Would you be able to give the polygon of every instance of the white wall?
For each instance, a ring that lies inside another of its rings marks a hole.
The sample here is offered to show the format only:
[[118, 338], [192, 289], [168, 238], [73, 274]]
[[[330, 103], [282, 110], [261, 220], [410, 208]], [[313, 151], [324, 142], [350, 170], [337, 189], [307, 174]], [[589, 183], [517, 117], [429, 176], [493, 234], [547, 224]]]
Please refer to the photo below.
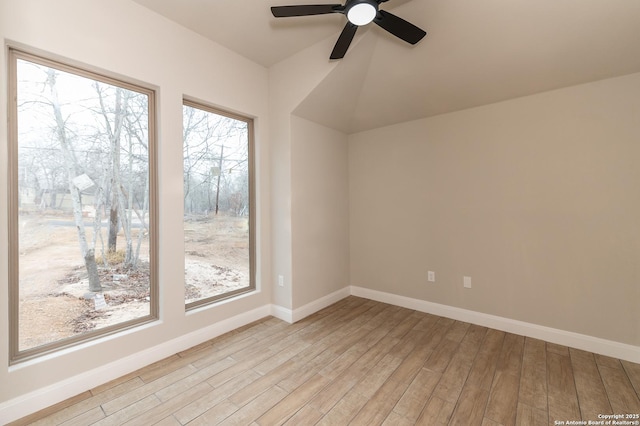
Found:
[[[153, 85], [158, 91], [160, 220], [159, 271], [161, 321], [144, 327], [17, 365], [8, 368], [8, 259], [7, 210], [0, 207], [0, 421], [24, 412], [25, 396], [45, 395], [28, 402], [31, 410], [39, 409], [39, 403], [51, 403], [51, 389], [57, 391], [56, 398], [70, 397], [65, 392], [80, 393], [82, 386], [96, 385], [90, 381], [73, 383], [74, 376], [86, 374], [117, 360], [130, 359], [143, 352], [152, 358], [162, 354], [162, 349], [150, 355], [148, 350], [209, 328], [213, 325], [239, 315], [256, 312], [271, 302], [270, 277], [270, 238], [268, 104], [268, 70], [226, 49], [182, 28], [128, 0], [19, 0], [0, 0], [0, 39], [13, 45], [34, 48], [97, 69]], [[184, 284], [182, 214], [182, 95], [192, 96], [220, 107], [255, 117], [257, 156], [258, 266], [257, 277], [259, 292], [185, 315], [183, 289]], [[6, 72], [0, 73], [0, 170], [7, 169], [7, 111]], [[0, 200], [7, 200], [7, 173], [0, 173]], [[7, 70], [6, 53], [4, 48], [0, 53], [0, 69]], [[93, 377], [98, 381], [109, 377], [102, 374]], [[114, 370], [111, 374], [118, 376], [124, 372]], [[138, 367], [132, 362], [131, 369]]]
[[299, 308], [345, 288], [349, 285], [349, 237], [347, 136], [343, 133], [298, 117], [292, 116], [292, 223], [293, 307]]
[[272, 299], [274, 304], [283, 309], [286, 314], [282, 316], [292, 318], [292, 313], [295, 308], [293, 299], [294, 287], [298, 284], [293, 281], [293, 250], [294, 232], [292, 228], [293, 178], [292, 165], [294, 160], [293, 156], [292, 113], [314, 88], [335, 67], [335, 63], [329, 63], [322, 54], [328, 47], [331, 40], [327, 39], [284, 60], [269, 69], [269, 97], [271, 150], [270, 155], [273, 184], [271, 193], [272, 219], [272, 281], [277, 284], [279, 275], [283, 277], [283, 286], [274, 285]]
[[[349, 141], [351, 285], [536, 324], [640, 347], [640, 166], [640, 74], [633, 74], [351, 135]], [[471, 290], [462, 286], [464, 275], [473, 277]], [[436, 271], [436, 283], [427, 283], [427, 270]]]

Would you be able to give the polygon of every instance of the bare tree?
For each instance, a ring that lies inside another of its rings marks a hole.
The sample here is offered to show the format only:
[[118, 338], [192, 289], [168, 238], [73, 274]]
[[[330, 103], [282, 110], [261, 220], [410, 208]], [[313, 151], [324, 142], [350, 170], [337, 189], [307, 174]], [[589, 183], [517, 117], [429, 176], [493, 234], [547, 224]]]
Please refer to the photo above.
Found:
[[[147, 169], [141, 172], [138, 162], [148, 163], [148, 146], [143, 137], [148, 123], [143, 123], [147, 118], [148, 99], [143, 95], [120, 88], [111, 86], [106, 87], [96, 82], [94, 87], [98, 96], [100, 108], [97, 112], [102, 116], [106, 135], [109, 141], [110, 151], [109, 159], [111, 174], [109, 182], [110, 198], [108, 251], [116, 252], [118, 230], [122, 229], [125, 239], [125, 254], [124, 265], [128, 268], [135, 268], [139, 258], [139, 250], [143, 236], [139, 234], [137, 246], [134, 251], [133, 224], [134, 211], [144, 229], [149, 229], [144, 218], [148, 209], [148, 194], [149, 174]], [[107, 103], [109, 92], [114, 92], [112, 109]], [[140, 194], [143, 201], [137, 203], [136, 194]]]
[[[132, 104], [138, 104], [136, 108], [131, 110], [125, 117], [125, 127], [128, 143], [129, 167], [130, 174], [134, 174], [134, 159], [142, 155], [145, 158], [137, 158], [142, 161], [148, 162], [149, 149], [148, 144], [143, 137], [147, 132], [148, 122], [147, 109], [148, 111], [148, 99], [144, 96], [133, 96]], [[140, 187], [142, 194], [142, 203], [137, 200], [134, 194], [141, 192], [134, 190], [133, 183], [141, 180], [129, 177], [129, 204], [130, 208], [129, 215], [129, 223], [132, 223], [131, 213], [135, 212], [140, 224], [136, 248], [129, 264], [130, 268], [136, 268], [139, 260], [140, 250], [145, 232], [148, 234], [149, 228], [146, 218], [149, 208], [149, 185], [150, 175], [147, 169], [143, 172], [144, 178], [144, 184]], [[136, 146], [137, 148], [140, 153], [136, 153]], [[136, 209], [137, 204], [140, 208]]]
[[114, 122], [113, 127], [109, 116], [109, 112], [105, 104], [105, 97], [104, 92], [106, 89], [99, 83], [95, 81], [94, 86], [97, 93], [100, 106], [100, 113], [104, 120], [104, 125], [110, 144], [111, 177], [110, 184], [111, 196], [109, 220], [109, 227], [108, 248], [109, 252], [115, 252], [117, 248], [117, 236], [120, 225], [120, 221], [126, 220], [126, 217], [120, 216], [119, 212], [123, 211], [123, 207], [122, 192], [120, 174], [121, 135], [124, 122], [124, 118], [127, 112], [128, 92], [123, 93], [123, 89], [119, 88], [115, 88]]
[[[212, 127], [207, 119], [207, 115], [202, 111], [189, 107], [184, 107], [183, 132], [183, 139], [186, 143], [183, 145], [184, 171], [184, 190], [185, 210], [190, 213], [194, 213], [198, 210], [196, 193], [197, 193], [202, 182], [197, 176], [202, 173], [202, 163], [210, 161], [210, 152], [212, 139], [215, 131], [215, 126]], [[212, 205], [210, 193], [207, 194], [208, 206], [206, 210], [211, 211]], [[207, 168], [205, 167], [207, 175], [211, 172], [211, 167]], [[210, 181], [203, 182], [208, 185]]]
[[[142, 244], [149, 232], [148, 216], [149, 208], [149, 97], [144, 94], [37, 64], [28, 64], [29, 69], [20, 83], [19, 104], [23, 117], [18, 151], [19, 161], [19, 197], [31, 197], [24, 209], [36, 207], [41, 199], [41, 208], [72, 212], [80, 249], [89, 278], [90, 291], [100, 291], [101, 287], [95, 250], [101, 250], [103, 267], [109, 267], [108, 247], [115, 252], [120, 229], [123, 233], [126, 246], [124, 268], [137, 268]], [[92, 216], [93, 225], [85, 225], [86, 216]], [[88, 182], [90, 186], [78, 184], [80, 178]], [[108, 217], [107, 228], [102, 228], [104, 217]], [[136, 227], [140, 223], [139, 233], [135, 235], [134, 222]], [[110, 238], [103, 233], [108, 228]]]
[[245, 210], [242, 205], [248, 197], [239, 195], [238, 191], [242, 185], [243, 173], [246, 174], [248, 162], [248, 148], [246, 142], [247, 128], [244, 122], [185, 105], [184, 110], [183, 132], [184, 144], [183, 148], [184, 162], [184, 190], [185, 213], [230, 212], [238, 215]]
[[88, 247], [85, 228], [82, 213], [82, 206], [80, 190], [74, 182], [74, 179], [78, 176], [77, 171], [78, 167], [73, 154], [70, 148], [65, 125], [58, 97], [58, 93], [56, 87], [56, 71], [50, 68], [47, 71], [47, 84], [49, 88], [51, 96], [51, 104], [56, 124], [56, 134], [65, 163], [67, 172], [68, 181], [68, 185], [73, 204], [73, 213], [82, 255], [88, 275], [89, 281], [89, 290], [96, 292], [102, 291], [97, 269], [94, 250]]

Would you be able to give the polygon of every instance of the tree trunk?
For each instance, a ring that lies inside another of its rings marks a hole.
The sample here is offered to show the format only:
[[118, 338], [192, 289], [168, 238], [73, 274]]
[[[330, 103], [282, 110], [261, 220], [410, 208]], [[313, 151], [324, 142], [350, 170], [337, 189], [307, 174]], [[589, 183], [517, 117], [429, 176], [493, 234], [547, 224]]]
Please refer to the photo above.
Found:
[[118, 226], [118, 201], [116, 193], [114, 188], [112, 186], [112, 197], [110, 209], [109, 222], [108, 252], [112, 253], [116, 253]]
[[217, 186], [215, 204], [215, 213], [216, 217], [218, 215], [219, 207], [219, 202], [220, 184], [220, 180], [222, 173], [223, 156], [224, 152], [224, 145], [222, 145], [221, 148], [219, 163], [219, 172], [217, 178]]
[[100, 283], [96, 261], [95, 256], [94, 250], [90, 248], [86, 253], [84, 257], [85, 265], [88, 273], [89, 279], [89, 290], [92, 292], [101, 292], [102, 288]]
[[104, 102], [99, 84], [96, 82], [95, 87], [97, 93], [109, 138], [111, 142], [111, 165], [112, 169], [111, 184], [111, 196], [108, 247], [108, 252], [115, 252], [117, 249], [117, 238], [120, 222], [124, 213], [119, 199], [121, 190], [119, 177], [120, 167], [120, 137], [126, 110], [127, 97], [125, 96], [123, 105], [122, 89], [116, 88], [115, 109], [114, 113], [115, 117], [114, 127], [112, 128]]
[[73, 212], [82, 256], [84, 260], [88, 275], [90, 291], [100, 291], [102, 290], [97, 271], [97, 267], [93, 250], [89, 250], [86, 235], [82, 213], [82, 205], [80, 192], [73, 182], [73, 180], [76, 176], [76, 165], [73, 154], [70, 150], [65, 129], [65, 125], [61, 110], [55, 85], [55, 71], [51, 69], [48, 72], [48, 82], [52, 96], [52, 105], [57, 127], [57, 134], [67, 171], [69, 189], [71, 194], [73, 206]]
[[149, 208], [149, 186], [150, 174], [147, 172], [145, 182], [145, 189], [144, 198], [142, 211], [142, 215], [138, 215], [141, 223], [141, 228], [139, 229], [137, 245], [134, 258], [133, 267], [136, 268], [139, 259], [140, 249], [144, 234], [146, 228], [150, 233], [150, 231], [146, 224], [145, 218], [147, 211]]

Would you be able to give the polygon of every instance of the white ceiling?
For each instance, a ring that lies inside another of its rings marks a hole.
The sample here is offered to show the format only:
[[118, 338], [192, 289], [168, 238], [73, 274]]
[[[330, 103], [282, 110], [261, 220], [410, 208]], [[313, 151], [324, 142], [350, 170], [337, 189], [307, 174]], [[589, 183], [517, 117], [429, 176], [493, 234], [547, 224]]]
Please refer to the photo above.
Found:
[[[391, 0], [380, 6], [426, 30], [428, 35], [415, 46], [407, 44], [374, 25], [359, 29], [358, 35], [345, 57], [296, 110], [296, 114], [328, 126], [350, 133], [477, 106], [563, 87], [640, 71], [640, 0]], [[324, 39], [336, 40], [346, 21], [342, 14], [275, 19], [268, 8], [274, 5], [326, 3], [319, 0], [133, 0], [138, 3], [258, 63], [268, 67]]]

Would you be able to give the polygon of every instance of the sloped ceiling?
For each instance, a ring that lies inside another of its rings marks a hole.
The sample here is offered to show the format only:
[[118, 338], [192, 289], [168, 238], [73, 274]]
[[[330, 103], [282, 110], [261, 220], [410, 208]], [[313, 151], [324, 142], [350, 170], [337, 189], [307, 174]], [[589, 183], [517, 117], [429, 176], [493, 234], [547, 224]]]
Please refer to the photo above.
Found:
[[[427, 37], [415, 46], [408, 45], [374, 25], [359, 29], [356, 39], [346, 55], [296, 110], [295, 114], [347, 133], [352, 133], [419, 118], [431, 116], [605, 78], [640, 72], [640, 0], [391, 0], [380, 6], [428, 31]], [[297, 18], [273, 18], [268, 8], [273, 5], [322, 3], [322, 1], [288, 0], [133, 0], [138, 3], [229, 48], [263, 66], [268, 67], [326, 38], [336, 39], [345, 23], [345, 17], [339, 14]]]

